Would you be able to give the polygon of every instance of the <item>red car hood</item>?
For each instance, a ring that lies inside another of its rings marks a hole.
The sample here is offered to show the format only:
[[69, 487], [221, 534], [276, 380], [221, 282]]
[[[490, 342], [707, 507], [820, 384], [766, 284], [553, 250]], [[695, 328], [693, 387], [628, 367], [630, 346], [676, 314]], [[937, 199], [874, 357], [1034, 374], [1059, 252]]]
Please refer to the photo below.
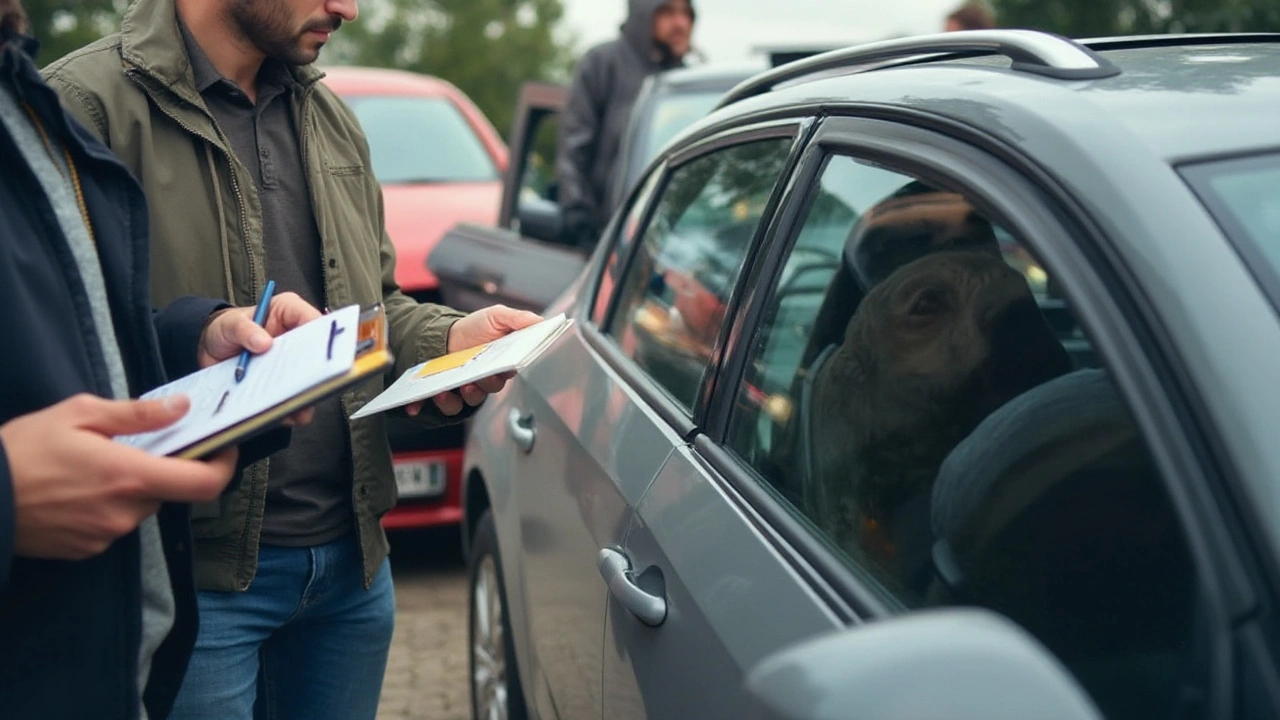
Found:
[[408, 291], [432, 290], [438, 286], [438, 280], [427, 268], [426, 261], [429, 254], [443, 236], [459, 222], [470, 222], [488, 225], [496, 224], [503, 186], [500, 181], [486, 182], [421, 184], [411, 185], [384, 185], [383, 190], [387, 231], [397, 251], [396, 280], [402, 289]]

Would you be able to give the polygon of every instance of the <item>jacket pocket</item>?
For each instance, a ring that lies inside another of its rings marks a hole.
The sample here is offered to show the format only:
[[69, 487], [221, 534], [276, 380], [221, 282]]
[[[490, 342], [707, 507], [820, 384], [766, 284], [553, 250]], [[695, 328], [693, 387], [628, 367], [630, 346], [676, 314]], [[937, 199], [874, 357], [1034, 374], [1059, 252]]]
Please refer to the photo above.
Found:
[[197, 539], [209, 539], [226, 537], [242, 531], [248, 512], [249, 504], [265, 502], [265, 488], [259, 493], [259, 497], [251, 498], [247, 496], [249, 489], [257, 486], [250, 475], [254, 473], [265, 473], [262, 461], [247, 468], [235, 487], [227, 490], [216, 500], [206, 503], [193, 504], [191, 510], [191, 525], [193, 536]]
[[364, 167], [358, 164], [342, 164], [326, 163], [326, 169], [329, 174], [336, 177], [362, 176], [366, 174]]

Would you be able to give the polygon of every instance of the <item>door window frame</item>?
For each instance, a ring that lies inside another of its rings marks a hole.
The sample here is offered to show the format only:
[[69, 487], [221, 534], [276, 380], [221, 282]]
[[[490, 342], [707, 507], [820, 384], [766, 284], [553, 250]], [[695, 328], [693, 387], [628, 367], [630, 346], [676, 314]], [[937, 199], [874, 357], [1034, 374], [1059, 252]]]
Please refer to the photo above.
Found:
[[893, 119], [881, 111], [875, 119], [845, 116], [826, 117], [804, 150], [786, 202], [765, 232], [776, 239], [744, 274], [747, 291], [740, 301], [712, 395], [707, 404], [706, 434], [694, 444], [712, 475], [787, 547], [783, 555], [798, 558], [797, 570], [820, 586], [833, 588], [862, 621], [893, 614], [880, 592], [861, 582], [848, 562], [812, 534], [771, 485], [725, 447], [737, 390], [744, 378], [754, 342], [754, 330], [763, 321], [830, 155], [846, 155], [961, 193], [994, 222], [1006, 228], [1053, 271], [1080, 324], [1088, 330], [1100, 360], [1105, 363], [1147, 443], [1184, 533], [1200, 586], [1205, 637], [1212, 638], [1209, 698], [1220, 703], [1230, 698], [1229, 618], [1240, 605], [1248, 606], [1251, 592], [1211, 486], [1218, 476], [1180, 386], [1180, 377], [1172, 373], [1150, 313], [1145, 313], [1126, 280], [1131, 277], [1116, 261], [1108, 241], [1072, 198], [1031, 161], [971, 130], [951, 126], [945, 134], [919, 123], [919, 117]]
[[[749, 243], [742, 271], [735, 280], [725, 318], [736, 316], [743, 295], [744, 281], [764, 238], [768, 237], [767, 228], [795, 171], [811, 123], [807, 119], [795, 117], [765, 121], [726, 129], [673, 151], [655, 164], [653, 171], [662, 175], [651, 195], [644, 197], [642, 188], [653, 178], [648, 176], [634, 189], [627, 205], [615, 212], [609, 231], [610, 245], [592, 269], [591, 293], [587, 293], [581, 311], [590, 321], [583, 323], [582, 334], [587, 343], [611, 369], [684, 438], [692, 438], [704, 422], [707, 399], [723, 357], [728, 335], [727, 324], [719, 333], [698, 398], [691, 412], [672, 400], [648, 374], [621, 350], [614, 337], [605, 331], [615, 316], [620, 295], [646, 232], [674, 174], [687, 164], [704, 156], [736, 146], [769, 139], [789, 139], [791, 143], [782, 171], [769, 196], [756, 229]], [[616, 254], [620, 270], [603, 315], [597, 319], [594, 307], [608, 265]], [[642, 212], [640, 224], [629, 238], [624, 238], [624, 219], [633, 209], [636, 202], [647, 203]]]

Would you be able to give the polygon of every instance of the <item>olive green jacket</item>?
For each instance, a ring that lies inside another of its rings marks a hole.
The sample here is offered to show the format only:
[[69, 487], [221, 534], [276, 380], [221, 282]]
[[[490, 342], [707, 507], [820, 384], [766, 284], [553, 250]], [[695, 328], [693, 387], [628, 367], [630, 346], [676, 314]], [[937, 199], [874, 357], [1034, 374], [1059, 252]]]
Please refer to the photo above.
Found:
[[[124, 18], [121, 31], [52, 63], [42, 71], [70, 111], [118, 155], [142, 183], [149, 201], [152, 245], [151, 278], [153, 302], [161, 306], [185, 294], [224, 299], [241, 306], [254, 304], [266, 280], [261, 202], [250, 172], [238, 161], [197, 90], [172, 0], [138, 0]], [[385, 305], [397, 376], [418, 362], [444, 354], [449, 327], [463, 314], [444, 307], [418, 304], [401, 292], [394, 279], [395, 251], [385, 231], [382, 195], [371, 168], [367, 142], [353, 113], [319, 81], [323, 73], [307, 65], [293, 70], [299, 86], [290, 97], [321, 241], [326, 299], [329, 307]], [[255, 576], [268, 473], [266, 460], [247, 469], [237, 485], [217, 502], [193, 508], [197, 583], [202, 589], [245, 590]], [[352, 494], [367, 586], [389, 550], [379, 519], [397, 500], [384, 419], [380, 416], [348, 422], [354, 470]], [[348, 416], [383, 389], [382, 378], [345, 393], [341, 402]], [[425, 422], [445, 423], [437, 414]]]

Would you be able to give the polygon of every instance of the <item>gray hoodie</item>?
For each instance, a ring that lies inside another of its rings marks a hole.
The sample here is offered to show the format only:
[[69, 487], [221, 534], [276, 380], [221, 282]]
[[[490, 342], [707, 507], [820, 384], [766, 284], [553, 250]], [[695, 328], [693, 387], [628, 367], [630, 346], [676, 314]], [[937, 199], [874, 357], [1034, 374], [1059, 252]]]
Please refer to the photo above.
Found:
[[612, 211], [605, 199], [613, 196], [608, 185], [633, 103], [646, 76], [662, 70], [683, 66], [683, 59], [672, 57], [654, 42], [652, 31], [653, 15], [666, 0], [629, 0], [629, 14], [617, 39], [593, 47], [580, 59], [575, 69], [567, 106], [561, 118], [556, 170], [559, 185], [558, 200], [564, 214], [567, 239], [591, 251]]

